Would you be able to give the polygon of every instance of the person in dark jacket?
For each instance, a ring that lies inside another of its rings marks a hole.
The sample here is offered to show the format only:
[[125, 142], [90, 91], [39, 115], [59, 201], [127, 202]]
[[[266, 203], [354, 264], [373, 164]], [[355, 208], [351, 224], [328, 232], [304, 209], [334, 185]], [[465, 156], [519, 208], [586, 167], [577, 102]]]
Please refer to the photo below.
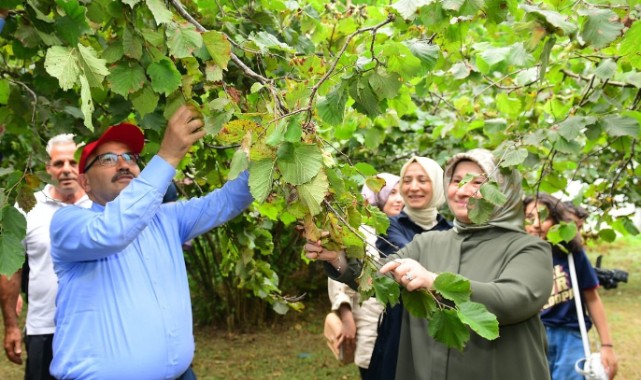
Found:
[[[443, 187], [443, 171], [439, 164], [429, 158], [414, 156], [407, 161], [401, 169], [400, 192], [406, 205], [399, 215], [390, 218], [390, 225], [386, 235], [377, 240], [376, 245], [383, 257], [388, 257], [407, 245], [416, 235], [433, 230], [446, 230], [452, 227], [436, 210], [445, 202]], [[379, 324], [378, 333], [370, 363], [368, 380], [382, 380], [395, 378], [396, 364], [403, 311], [402, 302], [393, 306], [387, 305]]]

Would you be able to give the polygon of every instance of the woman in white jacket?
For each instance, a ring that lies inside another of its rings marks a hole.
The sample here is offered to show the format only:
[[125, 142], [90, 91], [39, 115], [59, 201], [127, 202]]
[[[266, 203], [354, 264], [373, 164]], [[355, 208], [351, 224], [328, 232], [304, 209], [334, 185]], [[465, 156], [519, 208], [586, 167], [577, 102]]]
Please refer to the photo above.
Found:
[[[358, 293], [343, 283], [328, 279], [328, 290], [332, 311], [336, 312], [342, 321], [342, 330], [336, 338], [346, 356], [354, 355], [354, 363], [358, 366], [362, 379], [367, 379], [367, 371], [377, 335], [377, 329], [380, 315], [384, 308], [373, 296], [361, 304]], [[403, 208], [404, 203], [399, 191], [399, 176], [387, 173], [381, 173], [376, 176], [386, 181], [385, 186], [377, 193], [364, 186], [361, 193], [368, 203], [376, 206], [390, 217], [399, 214]], [[380, 256], [375, 247], [377, 235], [373, 228], [364, 224], [359, 228], [366, 240], [367, 253], [376, 257]]]

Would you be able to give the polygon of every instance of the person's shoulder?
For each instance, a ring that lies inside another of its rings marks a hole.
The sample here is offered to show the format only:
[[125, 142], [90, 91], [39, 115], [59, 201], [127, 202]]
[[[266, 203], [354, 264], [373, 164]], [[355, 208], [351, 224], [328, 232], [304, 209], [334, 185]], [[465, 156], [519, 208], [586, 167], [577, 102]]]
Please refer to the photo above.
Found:
[[448, 221], [440, 214], [438, 214], [437, 217], [437, 223], [433, 230], [448, 230], [453, 228], [453, 225]]
[[392, 216], [389, 217], [391, 223], [393, 222], [398, 223], [403, 220], [409, 220], [409, 216], [403, 211], [402, 210], [399, 214]]
[[538, 237], [529, 234], [525, 232], [511, 231], [505, 231], [502, 235], [507, 239], [506, 243], [510, 244], [511, 246], [518, 247], [522, 249], [533, 249], [538, 250], [544, 253], [549, 255], [552, 251], [552, 247], [550, 243]]
[[400, 211], [402, 212], [394, 216], [389, 217], [389, 221], [390, 223], [389, 228], [403, 228], [407, 223], [411, 222], [411, 220], [407, 214], [403, 211]]

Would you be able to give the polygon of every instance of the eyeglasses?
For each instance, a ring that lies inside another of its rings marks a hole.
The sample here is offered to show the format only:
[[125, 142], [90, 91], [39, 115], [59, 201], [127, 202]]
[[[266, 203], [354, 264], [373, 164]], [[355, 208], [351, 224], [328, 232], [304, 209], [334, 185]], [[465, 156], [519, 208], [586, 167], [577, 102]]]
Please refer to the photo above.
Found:
[[128, 153], [117, 154], [113, 153], [105, 153], [97, 156], [85, 167], [84, 171], [85, 173], [98, 161], [100, 165], [107, 167], [112, 167], [117, 165], [119, 157], [122, 157], [125, 162], [130, 165], [137, 164], [139, 158], [139, 154], [133, 153], [128, 152]]

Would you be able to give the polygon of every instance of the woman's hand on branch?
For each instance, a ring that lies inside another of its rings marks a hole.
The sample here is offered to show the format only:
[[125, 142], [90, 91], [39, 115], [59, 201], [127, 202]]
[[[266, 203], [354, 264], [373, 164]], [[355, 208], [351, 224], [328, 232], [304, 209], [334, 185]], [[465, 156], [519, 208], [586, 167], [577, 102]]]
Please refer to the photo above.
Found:
[[410, 291], [421, 289], [432, 290], [437, 274], [429, 271], [415, 260], [406, 258], [404, 259], [396, 259], [385, 264], [380, 270], [380, 274], [391, 273], [396, 281]]
[[318, 260], [325, 261], [331, 264], [337, 271], [342, 272], [345, 268], [347, 263], [347, 259], [344, 252], [340, 251], [332, 251], [325, 249], [322, 245], [321, 241], [310, 241], [308, 240], [304, 247], [306, 258], [313, 260]]

